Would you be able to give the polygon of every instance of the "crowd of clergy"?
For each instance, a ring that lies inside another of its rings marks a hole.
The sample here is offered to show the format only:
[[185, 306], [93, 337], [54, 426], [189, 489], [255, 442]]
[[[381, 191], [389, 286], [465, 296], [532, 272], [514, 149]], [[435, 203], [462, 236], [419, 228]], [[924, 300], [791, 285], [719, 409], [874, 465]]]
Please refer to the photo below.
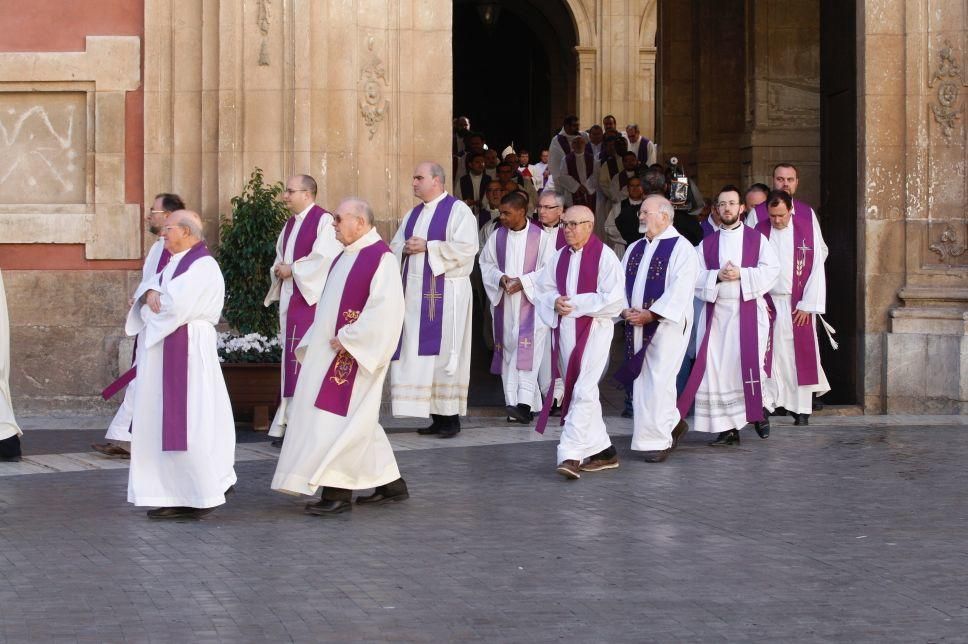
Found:
[[[270, 487], [282, 493], [313, 497], [304, 510], [320, 517], [340, 514], [360, 505], [392, 503], [410, 496], [379, 418], [387, 376], [392, 416], [429, 419], [417, 433], [442, 440], [456, 436], [467, 413], [472, 344], [483, 341], [492, 352], [491, 371], [502, 378], [507, 421], [545, 431], [552, 416], [561, 424], [554, 469], [567, 479], [620, 467], [598, 398], [617, 328], [624, 336], [624, 357], [613, 376], [627, 392], [624, 416], [633, 418], [632, 450], [649, 463], [665, 462], [687, 430], [709, 433], [713, 447], [736, 445], [745, 426], [767, 439], [770, 415], [792, 414], [797, 425], [807, 424], [817, 397], [830, 389], [819, 360], [818, 321], [824, 328], [826, 247], [814, 209], [796, 198], [799, 176], [793, 164], [777, 164], [770, 185], [724, 186], [714, 200], [695, 209], [669, 200], [670, 172], [656, 163], [657, 147], [632, 124], [619, 132], [611, 115], [584, 131], [571, 115], [531, 164], [529, 152], [506, 147], [499, 156], [463, 116], [455, 122], [452, 177], [436, 162], [419, 163], [412, 176], [415, 206], [403, 215], [389, 244], [376, 231], [372, 206], [360, 197], [346, 197], [330, 212], [316, 203], [317, 183], [309, 175], [290, 176], [280, 197], [291, 215], [278, 236], [265, 306], [278, 302], [282, 354], [279, 402], [269, 433], [281, 453]], [[201, 219], [175, 194], [161, 193], [146, 214], [147, 227], [159, 238], [149, 250], [124, 328], [136, 343], [131, 368], [103, 392], [106, 399], [124, 389], [124, 398], [107, 432], [107, 443], [91, 446], [106, 456], [131, 459], [127, 499], [154, 519], [197, 519], [217, 508], [234, 489], [235, 424], [215, 345], [225, 294], [223, 277], [203, 238]], [[9, 402], [9, 321], [0, 283], [0, 460], [20, 459], [20, 433]], [[484, 321], [485, 339], [471, 333], [474, 312]]]

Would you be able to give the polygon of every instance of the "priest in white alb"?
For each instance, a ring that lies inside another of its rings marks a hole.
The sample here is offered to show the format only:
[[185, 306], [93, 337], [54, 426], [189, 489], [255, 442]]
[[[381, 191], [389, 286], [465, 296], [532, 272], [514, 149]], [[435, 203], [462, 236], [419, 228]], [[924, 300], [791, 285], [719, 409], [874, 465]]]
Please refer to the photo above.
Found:
[[279, 446], [286, 430], [289, 404], [299, 377], [299, 364], [294, 355], [294, 350], [313, 321], [316, 305], [326, 279], [330, 264], [343, 247], [335, 239], [331, 214], [316, 204], [317, 184], [313, 177], [306, 175], [296, 175], [288, 178], [281, 200], [292, 214], [281, 231], [276, 244], [276, 257], [270, 272], [271, 285], [264, 302], [265, 307], [278, 300], [282, 351], [280, 403], [269, 430], [269, 435], [276, 438], [272, 445]]
[[406, 312], [399, 346], [393, 360], [390, 370], [392, 410], [393, 416], [433, 418], [431, 426], [417, 430], [421, 434], [449, 438], [456, 436], [460, 429], [459, 415], [466, 415], [470, 368], [472, 292], [470, 278], [479, 246], [477, 221], [467, 205], [446, 192], [444, 170], [437, 163], [425, 162], [417, 165], [412, 182], [414, 195], [422, 201], [405, 216], [390, 245], [401, 266]]
[[621, 314], [626, 324], [626, 361], [614, 376], [624, 385], [632, 384], [632, 398], [634, 411], [632, 449], [645, 452], [646, 462], [660, 463], [666, 460], [688, 427], [677, 407], [676, 377], [688, 347], [694, 314], [694, 294], [699, 265], [694, 248], [672, 225], [675, 210], [669, 200], [660, 195], [650, 195], [642, 202], [639, 215], [640, 229], [646, 237], [631, 244], [623, 258], [627, 307]]
[[534, 281], [555, 252], [554, 236], [545, 234], [541, 226], [527, 218], [528, 199], [523, 193], [513, 192], [500, 199], [500, 226], [487, 240], [480, 256], [480, 265], [484, 288], [490, 304], [493, 318], [494, 348], [491, 372], [502, 376], [508, 421], [530, 424], [533, 412], [540, 411], [542, 397], [538, 379], [548, 335], [548, 328], [536, 315], [534, 302], [536, 295]]
[[769, 435], [769, 422], [764, 413], [763, 385], [765, 378], [764, 362], [769, 342], [770, 320], [765, 297], [776, 282], [779, 271], [777, 256], [767, 238], [740, 220], [743, 207], [741, 194], [735, 186], [727, 185], [718, 194], [717, 207], [721, 224], [719, 230], [705, 237], [697, 248], [701, 268], [696, 283], [696, 295], [703, 303], [697, 322], [696, 342], [698, 346], [694, 365], [677, 404], [683, 417], [695, 400], [693, 430], [719, 434], [710, 445], [725, 446], [740, 444], [739, 429], [751, 422], [762, 439]]
[[313, 495], [322, 487], [320, 501], [306, 505], [306, 512], [324, 517], [351, 510], [351, 491], [374, 488], [373, 494], [357, 498], [357, 504], [377, 504], [409, 498], [407, 487], [399, 472], [390, 442], [379, 422], [383, 386], [403, 323], [404, 298], [397, 260], [374, 227], [374, 214], [368, 203], [356, 197], [341, 201], [334, 214], [335, 237], [345, 248], [335, 259], [320, 298], [314, 322], [295, 351], [303, 369], [290, 406], [290, 422], [272, 483], [272, 489], [291, 494]]
[[814, 394], [822, 395], [830, 390], [820, 359], [816, 321], [825, 312], [826, 286], [824, 264], [829, 252], [822, 236], [818, 219], [810, 209], [804, 209], [794, 216], [792, 198], [786, 191], [774, 190], [767, 197], [769, 220], [757, 224], [756, 229], [768, 238], [780, 262], [779, 278], [769, 293], [775, 313], [772, 341], [767, 358], [768, 377], [764, 387], [766, 406], [771, 412], [780, 407], [794, 416], [794, 425], [807, 425], [812, 409]]
[[20, 461], [22, 456], [20, 437], [22, 433], [13, 413], [9, 384], [10, 366], [10, 339], [9, 320], [5, 292], [2, 276], [0, 274], [0, 462], [5, 461], [11, 462]]
[[[617, 453], [608, 435], [599, 398], [599, 382], [606, 369], [614, 327], [613, 320], [625, 307], [621, 265], [614, 252], [593, 235], [594, 213], [586, 206], [573, 206], [566, 211], [561, 220], [567, 246], [558, 251], [546, 265], [536, 281], [537, 311], [543, 322], [552, 329], [554, 357], [552, 361], [554, 376], [563, 375], [564, 389], [561, 411], [563, 428], [557, 450], [557, 472], [568, 479], [579, 479], [582, 472], [613, 469], [619, 466]], [[544, 432], [551, 406], [550, 393], [546, 398], [536, 426], [536, 431]]]
[[181, 209], [171, 214], [164, 227], [165, 246], [172, 256], [164, 270], [153, 280], [139, 288], [127, 320], [126, 333], [137, 336], [138, 347], [137, 370], [138, 385], [134, 397], [131, 461], [128, 485], [128, 502], [138, 506], [161, 506], [147, 512], [152, 519], [198, 519], [225, 502], [225, 495], [237, 480], [234, 469], [235, 427], [230, 403], [217, 354], [215, 325], [219, 322], [224, 301], [224, 281], [219, 267], [203, 240], [201, 220], [196, 213]]
[[[121, 405], [112, 420], [106, 434], [107, 443], [90, 445], [93, 450], [105, 456], [123, 459], [130, 459], [130, 447], [132, 424], [132, 408], [137, 381], [135, 377], [136, 371], [137, 348], [135, 346], [132, 367], [113, 383], [103, 390], [102, 395], [107, 401], [123, 387], [125, 392]], [[155, 278], [166, 266], [171, 255], [165, 248], [164, 238], [160, 236], [168, 216], [173, 212], [185, 209], [185, 204], [177, 194], [161, 193], [156, 196], [146, 218], [149, 232], [158, 237], [149, 249], [142, 270], [142, 277], [139, 288]]]

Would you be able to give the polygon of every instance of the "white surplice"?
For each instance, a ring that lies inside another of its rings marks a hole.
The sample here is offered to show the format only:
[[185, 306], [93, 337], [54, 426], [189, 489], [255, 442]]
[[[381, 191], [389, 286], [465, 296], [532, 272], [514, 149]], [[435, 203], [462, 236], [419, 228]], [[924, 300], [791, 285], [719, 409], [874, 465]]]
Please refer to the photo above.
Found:
[[16, 421], [13, 411], [9, 386], [10, 366], [10, 337], [9, 320], [2, 274], [0, 274], [0, 440], [23, 434]]
[[[563, 397], [564, 389], [563, 379], [559, 377], [552, 382], [552, 370], [551, 365], [552, 355], [550, 333], [550, 329], [548, 339], [542, 352], [541, 363], [538, 374], [538, 382], [539, 388], [542, 393], [542, 401], [545, 397], [550, 387], [554, 386], [554, 403], [560, 405]], [[558, 236], [560, 229], [560, 225], [548, 226], [541, 224], [545, 235], [550, 237], [550, 243], [553, 253], [557, 253]], [[550, 259], [554, 261], [554, 254]]]
[[[336, 240], [332, 214], [327, 212], [320, 217], [314, 242], [310, 254], [299, 258], [294, 257], [296, 240], [306, 216], [315, 204], [311, 205], [295, 216], [295, 222], [284, 249], [285, 227], [279, 234], [276, 245], [276, 254], [273, 267], [281, 263], [290, 264], [293, 277], [280, 280], [270, 268], [271, 285], [263, 304], [268, 307], [273, 301], [279, 301], [280, 343], [291, 342], [285, 336], [289, 303], [294, 291], [294, 282], [310, 307], [316, 304], [324, 286], [331, 262], [342, 250], [342, 245]], [[288, 406], [291, 399], [284, 396], [284, 376], [280, 381], [280, 402], [269, 430], [269, 436], [280, 437], [285, 435], [288, 418]], [[287, 367], [284, 359], [282, 367], [284, 371]]]
[[648, 146], [646, 156], [645, 165], [650, 166], [656, 163], [657, 155], [657, 147], [655, 143], [651, 141], [646, 142], [645, 138], [640, 135], [636, 142], [628, 141], [628, 151], [635, 153], [637, 158], [640, 158], [639, 153], [640, 146], [644, 144]]
[[[744, 393], [744, 387], [762, 387], [765, 377], [763, 362], [769, 338], [769, 320], [767, 308], [763, 297], [775, 284], [779, 271], [778, 259], [768, 240], [759, 233], [760, 241], [759, 261], [756, 267], [742, 268], [740, 280], [717, 283], [718, 272], [729, 261], [738, 268], [742, 264], [744, 225], [738, 224], [732, 230], [721, 229], [719, 245], [719, 265], [707, 267], [703, 255], [704, 246], [714, 237], [708, 235], [696, 249], [701, 269], [696, 282], [696, 297], [705, 303], [714, 302], [713, 318], [709, 338], [705, 372], [695, 399], [695, 414], [692, 429], [703, 432], [720, 432], [741, 428], [747, 424]], [[744, 301], [755, 299], [757, 310], [759, 373], [743, 374], [740, 357], [740, 297]], [[697, 320], [696, 344], [701, 345], [705, 333], [706, 309], [703, 305]]]
[[583, 460], [608, 448], [611, 444], [604, 421], [599, 396], [599, 382], [607, 366], [614, 329], [613, 319], [625, 307], [624, 280], [619, 260], [611, 249], [604, 247], [599, 261], [598, 286], [596, 292], [577, 294], [579, 272], [584, 248], [576, 251], [566, 246], [552, 256], [535, 283], [537, 298], [536, 310], [544, 323], [553, 329], [559, 325], [559, 318], [554, 308], [555, 301], [559, 296], [556, 280], [556, 270], [561, 253], [572, 253], [566, 279], [566, 292], [574, 309], [569, 315], [560, 318], [559, 372], [564, 376], [570, 356], [576, 345], [576, 319], [587, 316], [592, 318], [590, 331], [581, 361], [579, 374], [573, 390], [557, 450], [557, 463], [567, 460]]
[[[493, 234], [489, 237], [480, 256], [480, 265], [485, 292], [489, 300], [492, 317], [503, 296], [504, 304], [504, 349], [502, 353], [502, 376], [506, 405], [526, 404], [535, 412], [541, 408], [542, 395], [538, 383], [538, 376], [548, 340], [548, 328], [535, 313], [532, 368], [529, 372], [517, 369], [517, 353], [521, 320], [521, 306], [524, 299], [535, 303], [535, 280], [545, 265], [555, 254], [555, 238], [542, 232], [539, 239], [538, 255], [535, 271], [524, 274], [525, 251], [530, 225], [526, 225], [521, 231], [508, 230], [504, 272], [499, 269], [496, 248], [497, 235]], [[503, 275], [515, 278], [520, 278], [523, 290], [511, 295], [505, 294], [500, 282]]]
[[[681, 418], [677, 408], [676, 376], [679, 371], [689, 343], [694, 315], [694, 294], [696, 281], [700, 268], [693, 246], [671, 225], [650, 242], [644, 239], [633, 242], [623, 258], [623, 275], [631, 254], [638, 245], [646, 244], [633, 286], [631, 301], [626, 306], [641, 308], [649, 269], [655, 252], [662, 239], [677, 239], [670, 257], [664, 280], [665, 288], [663, 295], [646, 308], [661, 317], [655, 335], [646, 350], [641, 372], [633, 384], [633, 436], [631, 446], [633, 450], [650, 451], [664, 450], [672, 445], [672, 431]], [[633, 327], [634, 351], [638, 352], [642, 347], [643, 326]]]
[[[219, 321], [224, 301], [224, 281], [218, 264], [213, 257], [201, 257], [177, 278], [171, 278], [187, 251], [173, 255], [159, 279], [151, 280], [138, 289], [126, 326], [126, 333], [138, 336], [138, 385], [134, 396], [131, 459], [128, 488], [128, 501], [138, 506], [148, 506], [209, 508], [225, 503], [224, 491], [237, 481], [234, 469], [235, 429], [231, 406], [217, 354], [215, 326]], [[162, 420], [165, 403], [162, 378], [164, 339], [184, 323], [188, 325], [187, 451], [162, 451]], [[157, 314], [138, 301], [148, 289], [160, 291], [162, 308]]]
[[588, 168], [584, 154], [579, 155], [575, 154], [575, 162], [578, 179], [569, 174], [567, 163], [567, 154], [562, 159], [560, 172], [556, 178], [556, 185], [565, 194], [566, 202], [566, 207], [572, 205], [575, 193], [583, 186], [589, 195], [595, 195], [597, 187], [597, 179], [593, 168]]
[[[563, 162], [566, 155], [571, 152], [571, 142], [579, 136], [583, 136], [583, 134], [570, 135], [565, 133], [563, 127], [552, 139], [548, 145], [549, 155], [548, 168], [551, 174], [545, 184], [545, 189], [552, 189], [559, 187], [558, 180], [562, 173], [568, 174]], [[567, 149], [564, 149], [558, 140], [558, 135], [563, 135], [567, 141]]]
[[[472, 308], [472, 291], [469, 279], [479, 247], [477, 221], [467, 205], [458, 200], [453, 206], [447, 225], [445, 240], [427, 241], [427, 252], [410, 256], [405, 291], [405, 316], [403, 328], [400, 359], [392, 362], [390, 371], [392, 410], [393, 416], [426, 417], [431, 415], [466, 415], [470, 367]], [[424, 290], [424, 261], [429, 261], [433, 275], [445, 275], [442, 331], [439, 355], [418, 356], [420, 321]], [[413, 236], [425, 239], [437, 204], [445, 197], [444, 193], [418, 210]], [[390, 245], [401, 266], [404, 258], [405, 231], [408, 217], [407, 212]]]
[[[121, 405], [110, 423], [105, 438], [110, 441], [126, 442], [132, 440], [130, 431], [133, 413], [133, 404], [137, 382], [137, 376], [126, 387]], [[150, 280], [156, 279], [158, 262], [164, 249], [164, 238], [159, 238], [150, 246], [142, 271], [142, 278], [139, 285], [139, 289]]]
[[[778, 280], [770, 292], [777, 314], [773, 333], [772, 376], [767, 379], [764, 388], [764, 405], [771, 411], [778, 407], [782, 407], [791, 412], [801, 414], [812, 414], [813, 393], [822, 395], [831, 389], [820, 362], [817, 328], [817, 316], [825, 313], [826, 285], [824, 263], [828, 255], [828, 249], [823, 239], [817, 217], [813, 216], [813, 249], [805, 252], [813, 253], [813, 265], [811, 273], [804, 286], [803, 297], [798, 303], [791, 302], [794, 273], [794, 252], [799, 258], [804, 251], [794, 249], [794, 235], [793, 220], [782, 230], [772, 229], [769, 240], [778, 257], [780, 269]], [[818, 384], [798, 386], [793, 337], [793, 311], [797, 309], [811, 314], [810, 326], [814, 341], [818, 371]]]
[[[304, 337], [296, 352], [303, 367], [290, 407], [290, 422], [271, 487], [282, 492], [311, 495], [324, 486], [348, 489], [368, 489], [394, 481], [401, 476], [391, 446], [378, 420], [384, 383], [403, 323], [404, 299], [398, 264], [392, 254], [385, 252], [369, 286], [369, 297], [357, 320], [334, 333], [343, 293], [346, 288], [359, 288], [347, 280], [361, 250], [381, 240], [377, 231], [373, 229], [345, 249], [343, 255], [333, 267], [321, 296], [313, 325]], [[358, 367], [347, 415], [343, 417], [317, 408], [315, 402], [326, 374], [336, 355], [329, 343], [337, 337], [348, 353], [356, 359]]]

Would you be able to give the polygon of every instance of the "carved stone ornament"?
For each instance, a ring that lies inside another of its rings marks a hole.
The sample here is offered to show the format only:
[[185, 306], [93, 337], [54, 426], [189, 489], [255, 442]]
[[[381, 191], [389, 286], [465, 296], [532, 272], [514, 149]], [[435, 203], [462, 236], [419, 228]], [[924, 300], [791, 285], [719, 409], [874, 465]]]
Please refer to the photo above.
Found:
[[946, 226], [938, 242], [932, 243], [928, 248], [933, 252], [939, 255], [939, 262], [948, 263], [955, 258], [962, 256], [966, 251], [966, 246], [958, 241], [955, 232], [950, 226]]
[[372, 140], [381, 122], [385, 119], [390, 102], [384, 98], [384, 87], [388, 85], [386, 77], [386, 70], [380, 58], [373, 53], [374, 39], [370, 36], [367, 40], [367, 47], [368, 53], [361, 68], [359, 87], [360, 95], [360, 111], [365, 125], [369, 132], [369, 139]]
[[941, 128], [941, 135], [950, 143], [956, 123], [961, 117], [961, 107], [956, 105], [960, 94], [961, 76], [960, 66], [955, 59], [952, 46], [949, 41], [945, 41], [944, 45], [938, 52], [939, 62], [928, 85], [930, 89], [937, 86], [937, 103], [931, 106], [935, 121]]
[[268, 43], [268, 37], [271, 24], [271, 0], [260, 0], [258, 7], [258, 16], [257, 23], [262, 36], [258, 61], [259, 66], [268, 66], [270, 62]]

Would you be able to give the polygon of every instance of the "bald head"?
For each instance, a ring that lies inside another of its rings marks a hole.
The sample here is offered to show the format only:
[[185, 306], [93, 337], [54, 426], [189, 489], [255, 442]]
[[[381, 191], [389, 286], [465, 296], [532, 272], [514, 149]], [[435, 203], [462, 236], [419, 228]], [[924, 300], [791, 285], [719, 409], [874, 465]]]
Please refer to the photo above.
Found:
[[188, 210], [177, 210], [168, 217], [164, 230], [165, 246], [172, 254], [183, 252], [203, 240], [203, 225], [200, 216], [195, 212]]

